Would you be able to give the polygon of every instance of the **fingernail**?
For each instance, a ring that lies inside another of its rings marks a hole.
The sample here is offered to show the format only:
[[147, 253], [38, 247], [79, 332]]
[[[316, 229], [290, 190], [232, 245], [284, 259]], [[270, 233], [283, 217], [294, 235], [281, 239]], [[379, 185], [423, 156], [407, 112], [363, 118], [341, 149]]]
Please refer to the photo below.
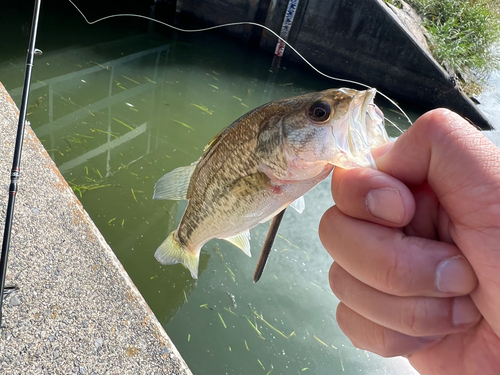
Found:
[[468, 293], [476, 286], [476, 278], [471, 266], [470, 265], [463, 256], [459, 255], [441, 261], [436, 270], [436, 285], [438, 289], [444, 292], [459, 293]]
[[476, 322], [480, 319], [481, 315], [479, 311], [469, 296], [465, 296], [463, 297], [456, 297], [454, 300], [452, 313], [453, 325], [457, 326], [465, 324], [471, 324]]
[[366, 205], [369, 212], [374, 216], [381, 219], [397, 224], [401, 223], [404, 213], [404, 207], [399, 193], [396, 189], [388, 188], [373, 189], [366, 195]]

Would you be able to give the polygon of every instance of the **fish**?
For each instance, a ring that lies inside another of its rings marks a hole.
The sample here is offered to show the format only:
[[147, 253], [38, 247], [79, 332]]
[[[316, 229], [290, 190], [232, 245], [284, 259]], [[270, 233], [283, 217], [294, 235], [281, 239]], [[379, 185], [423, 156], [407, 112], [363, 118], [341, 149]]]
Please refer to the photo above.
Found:
[[203, 245], [212, 239], [224, 239], [240, 248], [246, 255], [250, 256], [250, 229], [269, 220], [289, 206], [301, 213], [305, 207], [303, 195], [328, 176], [335, 166], [345, 168], [368, 167], [376, 168], [370, 149], [381, 145], [389, 141], [385, 128], [383, 112], [373, 103], [376, 92], [375, 88], [362, 91], [346, 88], [336, 88], [273, 101], [258, 107], [243, 115], [222, 131], [206, 146], [199, 160], [187, 166], [177, 168], [161, 177], [155, 185], [153, 199], [184, 200], [188, 202], [177, 229], [171, 232], [155, 252], [155, 258], [163, 265], [182, 263], [195, 280], [198, 276], [199, 255]]

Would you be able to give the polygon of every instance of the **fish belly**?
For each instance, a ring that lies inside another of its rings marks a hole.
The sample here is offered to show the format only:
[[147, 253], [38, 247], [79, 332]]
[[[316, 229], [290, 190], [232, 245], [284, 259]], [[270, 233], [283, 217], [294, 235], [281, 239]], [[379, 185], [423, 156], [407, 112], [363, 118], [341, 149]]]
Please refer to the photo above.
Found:
[[244, 232], [272, 218], [291, 203], [315, 186], [324, 176], [320, 180], [316, 179], [277, 186], [271, 186], [249, 195], [245, 196], [236, 195], [229, 192], [215, 202], [201, 202], [190, 200], [183, 217], [178, 228], [178, 238], [187, 248], [199, 250], [205, 243], [214, 238], [222, 239], [234, 236]]

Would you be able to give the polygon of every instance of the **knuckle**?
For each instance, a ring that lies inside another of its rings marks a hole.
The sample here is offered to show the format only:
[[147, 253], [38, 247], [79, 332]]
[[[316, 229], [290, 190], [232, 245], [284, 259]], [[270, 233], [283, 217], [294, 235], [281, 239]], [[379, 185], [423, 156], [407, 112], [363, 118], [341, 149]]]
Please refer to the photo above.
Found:
[[327, 237], [335, 233], [335, 231], [332, 231], [332, 228], [335, 228], [338, 217], [338, 209], [334, 206], [332, 206], [324, 213], [320, 221], [318, 230], [320, 239], [323, 241]]
[[378, 282], [381, 290], [392, 295], [403, 295], [407, 292], [412, 280], [412, 268], [406, 251], [395, 251], [391, 261], [385, 269], [385, 272], [381, 272], [379, 281]]
[[345, 293], [348, 288], [346, 284], [345, 275], [346, 273], [335, 261], [330, 268], [329, 275], [329, 281], [331, 290], [340, 301], [346, 301]]
[[399, 327], [398, 331], [411, 336], [420, 336], [426, 333], [427, 328], [429, 328], [429, 322], [431, 321], [433, 308], [433, 301], [426, 298], [417, 299], [407, 303], [407, 305], [401, 310], [400, 314]]
[[334, 207], [332, 207], [326, 211], [322, 217], [319, 224], [318, 232], [320, 240], [323, 246], [326, 250], [330, 250], [332, 243], [332, 235], [336, 232], [331, 229], [334, 228], [335, 216]]
[[417, 334], [417, 322], [419, 319], [419, 314], [412, 303], [406, 308], [401, 310], [399, 318], [399, 330], [406, 333], [410, 334]]
[[387, 358], [396, 356], [400, 355], [400, 346], [398, 341], [394, 340], [394, 334], [389, 330], [382, 330], [381, 334], [379, 335], [378, 352], [377, 354], [383, 357]]

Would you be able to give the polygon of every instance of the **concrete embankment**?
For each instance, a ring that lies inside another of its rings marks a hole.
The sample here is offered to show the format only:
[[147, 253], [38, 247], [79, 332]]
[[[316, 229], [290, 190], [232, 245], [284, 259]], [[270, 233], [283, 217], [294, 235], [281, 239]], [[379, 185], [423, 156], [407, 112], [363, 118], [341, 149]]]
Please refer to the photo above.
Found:
[[[446, 107], [464, 116], [483, 129], [491, 129], [491, 124], [475, 105], [461, 90], [455, 77], [444, 70], [433, 58], [391, 8], [381, 0], [341, 0], [331, 1], [317, 0], [295, 1], [296, 11], [288, 40], [306, 59], [326, 73], [361, 82], [376, 88], [395, 99], [405, 100], [428, 109], [439, 107]], [[270, 28], [279, 34], [287, 9], [287, 1], [259, 0], [249, 2], [245, 0], [201, 0], [183, 1], [177, 0], [177, 13], [190, 21], [197, 20], [210, 25], [216, 25], [238, 21], [247, 21], [261, 23]], [[272, 34], [259, 28], [248, 26], [237, 26], [226, 31], [240, 38], [258, 43], [262, 47], [273, 51], [277, 40]], [[285, 58], [302, 61], [288, 49], [285, 53]], [[191, 23], [182, 23], [186, 28], [193, 28]], [[331, 86], [344, 84], [334, 82]]]
[[[7, 278], [7, 285], [15, 286], [15, 290], [5, 298], [3, 315], [4, 326], [0, 331], [0, 374], [163, 374], [188, 375], [192, 374], [164, 330], [95, 226], [31, 129], [28, 126], [24, 143], [19, 188], [16, 203]], [[18, 115], [17, 107], [0, 83], [0, 228], [2, 235], [7, 201], [9, 180]]]

